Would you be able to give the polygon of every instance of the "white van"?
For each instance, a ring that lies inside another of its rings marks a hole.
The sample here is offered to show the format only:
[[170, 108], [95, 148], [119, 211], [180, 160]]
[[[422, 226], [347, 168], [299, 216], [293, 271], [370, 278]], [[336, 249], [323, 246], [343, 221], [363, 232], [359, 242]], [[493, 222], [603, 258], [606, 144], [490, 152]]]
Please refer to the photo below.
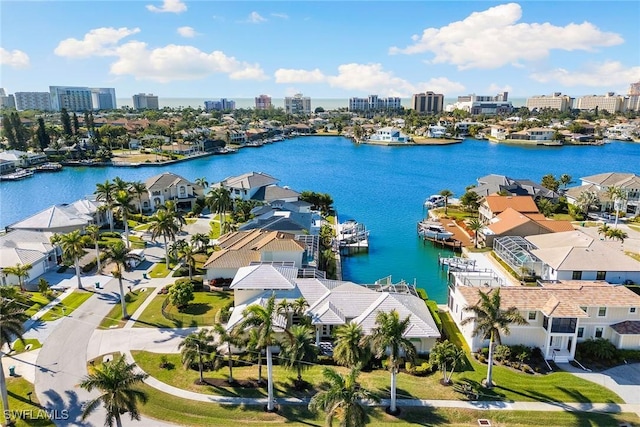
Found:
[[144, 249], [132, 249], [127, 255], [127, 265], [132, 269], [136, 267], [146, 260], [145, 255]]

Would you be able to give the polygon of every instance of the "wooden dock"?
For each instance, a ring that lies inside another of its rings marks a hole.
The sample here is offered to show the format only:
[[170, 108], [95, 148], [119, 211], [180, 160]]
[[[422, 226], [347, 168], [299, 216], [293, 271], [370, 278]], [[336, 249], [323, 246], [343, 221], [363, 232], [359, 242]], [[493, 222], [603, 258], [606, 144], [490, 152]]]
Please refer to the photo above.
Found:
[[[464, 231], [463, 231], [450, 219], [441, 220], [437, 218], [437, 221], [441, 223], [446, 230], [451, 231], [454, 235], [450, 238], [446, 240], [431, 238], [419, 234], [419, 237], [423, 239], [424, 245], [428, 240], [435, 246], [444, 248], [448, 248], [454, 251], [461, 252], [463, 247], [473, 246], [471, 241]], [[418, 232], [419, 230], [419, 224], [418, 226]]]

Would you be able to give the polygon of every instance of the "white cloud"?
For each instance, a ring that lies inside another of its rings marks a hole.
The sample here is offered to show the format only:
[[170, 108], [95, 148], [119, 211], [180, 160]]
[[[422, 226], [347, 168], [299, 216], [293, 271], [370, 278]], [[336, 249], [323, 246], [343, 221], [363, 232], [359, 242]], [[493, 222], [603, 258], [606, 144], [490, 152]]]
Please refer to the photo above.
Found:
[[271, 13], [271, 16], [282, 19], [289, 19], [289, 16], [287, 14], [281, 13]]
[[415, 93], [423, 92], [427, 90], [444, 93], [459, 92], [464, 90], [464, 85], [451, 81], [444, 77], [432, 79], [428, 81], [414, 84], [402, 78], [395, 76], [392, 72], [384, 70], [381, 64], [365, 64], [352, 63], [339, 65], [337, 75], [326, 75], [318, 69], [311, 70], [293, 69], [280, 69], [275, 72], [275, 82], [287, 84], [292, 83], [320, 83], [327, 82], [330, 86], [352, 91], [358, 91], [366, 93], [376, 93], [383, 96], [391, 96], [408, 97]]
[[620, 61], [605, 61], [607, 62], [589, 64], [581, 70], [572, 71], [560, 68], [555, 69], [544, 72], [535, 72], [529, 76], [534, 80], [543, 83], [547, 83], [552, 82], [566, 86], [584, 86], [610, 88], [614, 86], [625, 86], [632, 82], [637, 81], [640, 74], [640, 66], [631, 67], [625, 66]]
[[163, 0], [162, 6], [158, 7], [154, 5], [147, 5], [146, 7], [148, 11], [159, 13], [181, 13], [187, 10], [187, 5], [180, 0]]
[[104, 27], [91, 30], [84, 37], [81, 41], [72, 37], [61, 41], [53, 52], [58, 56], [79, 58], [93, 56], [106, 56], [113, 55], [119, 41], [128, 36], [140, 32], [140, 28], [135, 28], [131, 29], [123, 27], [117, 29], [112, 27]]
[[571, 23], [564, 26], [558, 26], [547, 23], [519, 23], [523, 13], [520, 5], [513, 3], [492, 7], [483, 11], [473, 13], [463, 20], [454, 22], [440, 28], [426, 28], [421, 35], [414, 35], [412, 39], [414, 43], [404, 48], [390, 47], [389, 54], [411, 54], [430, 53], [434, 55], [432, 62], [452, 64], [462, 70], [471, 68], [494, 69], [509, 64], [517, 64], [521, 61], [537, 60], [547, 57], [552, 49], [571, 51], [575, 50], [592, 51], [598, 47], [614, 46], [623, 43], [622, 37], [616, 33], [604, 32], [589, 22], [579, 24]]
[[182, 26], [184, 27], [180, 27], [177, 29], [177, 33], [183, 37], [188, 38], [192, 38], [196, 36], [196, 33], [193, 27], [187, 26]]
[[493, 93], [512, 92], [512, 87], [508, 85], [499, 85], [495, 83], [491, 83], [488, 88], [488, 93]]
[[238, 80], [243, 79], [263, 80], [268, 79], [259, 65], [240, 61], [220, 51], [204, 52], [192, 46], [178, 45], [173, 44], [153, 49], [149, 49], [146, 43], [133, 41], [124, 44], [117, 48], [118, 59], [111, 65], [110, 72], [116, 75], [130, 75], [139, 80], [147, 79], [165, 83], [177, 80], [192, 80], [202, 78], [215, 73], [228, 74], [230, 78]]
[[325, 81], [327, 77], [317, 68], [310, 71], [299, 69], [278, 69], [275, 73], [275, 83], [319, 83]]
[[30, 61], [29, 57], [25, 52], [18, 50], [14, 50], [10, 51], [0, 47], [0, 64], [9, 66], [9, 67], [21, 69], [24, 68], [28, 68], [30, 65]]
[[246, 22], [257, 24], [263, 22], [267, 21], [267, 19], [263, 17], [257, 12], [253, 11], [249, 15]]

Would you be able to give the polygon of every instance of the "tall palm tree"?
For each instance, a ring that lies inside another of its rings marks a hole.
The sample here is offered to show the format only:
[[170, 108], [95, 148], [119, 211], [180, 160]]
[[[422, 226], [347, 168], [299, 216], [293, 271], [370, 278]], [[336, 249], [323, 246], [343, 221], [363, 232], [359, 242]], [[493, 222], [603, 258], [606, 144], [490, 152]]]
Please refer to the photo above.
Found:
[[391, 373], [391, 396], [390, 413], [397, 413], [396, 398], [396, 376], [399, 369], [401, 356], [408, 361], [414, 361], [417, 355], [415, 347], [408, 338], [404, 336], [409, 328], [410, 316], [407, 316], [404, 320], [400, 320], [399, 313], [395, 310], [388, 312], [379, 311], [376, 317], [376, 326], [365, 340], [369, 342], [372, 347], [376, 357], [381, 358], [386, 355], [388, 356], [388, 367]]
[[184, 368], [188, 370], [190, 366], [197, 361], [199, 372], [200, 384], [204, 384], [203, 372], [204, 364], [203, 362], [216, 356], [216, 347], [213, 345], [214, 339], [213, 335], [209, 329], [202, 329], [197, 332], [192, 333], [185, 337], [183, 341], [178, 345], [181, 350], [181, 358]]
[[144, 195], [147, 191], [146, 185], [142, 182], [140, 181], [136, 181], [130, 183], [129, 191], [134, 195], [135, 195], [138, 201], [139, 205], [139, 213], [141, 216], [143, 212], [142, 203], [142, 195]]
[[100, 239], [100, 228], [96, 225], [90, 225], [85, 228], [86, 236], [95, 244], [96, 257], [97, 273], [100, 274], [102, 269], [101, 267], [100, 252], [99, 244], [98, 243]]
[[115, 191], [128, 191], [130, 186], [130, 183], [124, 180], [119, 177], [115, 177], [113, 181], [113, 185], [115, 189]]
[[224, 230], [225, 217], [225, 213], [232, 208], [233, 204], [230, 191], [227, 188], [219, 187], [209, 192], [205, 197], [205, 203], [210, 210], [220, 215], [221, 230]]
[[188, 266], [189, 274], [189, 280], [193, 280], [193, 270], [195, 269], [196, 259], [195, 254], [196, 256], [196, 250], [194, 246], [190, 244], [186, 244], [182, 249], [179, 254], [180, 260]]
[[467, 226], [470, 230], [474, 232], [474, 242], [475, 248], [478, 248], [478, 233], [484, 226], [478, 218], [472, 218], [467, 224]]
[[2, 358], [4, 354], [2, 350], [6, 344], [11, 349], [11, 343], [16, 339], [24, 342], [23, 338], [24, 330], [23, 324], [27, 319], [24, 310], [21, 306], [16, 305], [15, 300], [2, 297], [0, 299], [0, 393], [4, 410], [6, 425], [11, 425], [10, 413], [6, 380], [2, 363]]
[[311, 363], [317, 361], [318, 349], [315, 345], [312, 331], [310, 327], [306, 325], [295, 325], [286, 330], [286, 338], [283, 342], [282, 347], [282, 355], [284, 364], [287, 368], [296, 369], [297, 375], [297, 384], [300, 385], [303, 383], [302, 378], [302, 371], [311, 367]]
[[103, 202], [107, 212], [107, 216], [110, 226], [110, 230], [112, 233], [114, 229], [113, 218], [113, 212], [112, 212], [114, 197], [116, 189], [114, 185], [111, 181], [107, 179], [104, 183], [100, 183], [96, 184], [96, 189], [94, 193], [96, 196], [97, 200]]
[[486, 292], [478, 290], [479, 300], [476, 304], [465, 306], [462, 311], [473, 313], [473, 316], [465, 318], [461, 323], [462, 325], [473, 324], [473, 336], [482, 335], [483, 339], [489, 339], [488, 370], [487, 369], [486, 387], [490, 388], [493, 387], [492, 376], [494, 343], [501, 344], [501, 332], [507, 335], [510, 333], [509, 324], [523, 325], [528, 323], [520, 314], [515, 306], [504, 310], [501, 307], [500, 287]]
[[573, 181], [571, 176], [567, 174], [562, 174], [559, 180], [560, 182], [563, 186], [566, 189], [568, 185], [573, 183], [575, 181]]
[[364, 366], [369, 360], [371, 356], [371, 352], [370, 347], [366, 345], [362, 345], [364, 335], [362, 327], [353, 322], [349, 322], [336, 328], [334, 332], [335, 342], [334, 340], [333, 356], [334, 360], [339, 364], [347, 367]]
[[607, 189], [606, 193], [608, 197], [612, 200], [613, 204], [616, 214], [615, 220], [614, 227], [617, 227], [620, 210], [624, 203], [627, 199], [627, 194], [625, 190], [620, 187], [612, 186]]
[[[241, 341], [237, 335], [232, 331], [227, 331], [224, 326], [220, 323], [220, 319], [218, 318], [215, 323], [213, 327], [213, 331], [217, 338], [217, 347], [221, 346], [226, 344], [227, 350], [227, 358], [229, 373], [228, 380], [229, 384], [234, 382], [233, 373], [233, 361], [232, 346], [240, 345]], [[219, 317], [220, 311], [219, 311], [215, 317]]]
[[164, 241], [166, 264], [168, 270], [170, 264], [168, 243], [168, 239], [173, 240], [180, 229], [180, 227], [175, 217], [174, 213], [166, 209], [159, 209], [151, 219], [148, 230], [152, 233], [151, 237], [154, 241], [157, 237], [162, 236]]
[[206, 178], [206, 177], [195, 178], [195, 183], [200, 186], [206, 189], [208, 188], [209, 184]]
[[75, 230], [65, 234], [57, 234], [52, 237], [52, 243], [57, 244], [62, 248], [63, 256], [69, 260], [73, 260], [75, 267], [78, 285], [78, 289], [82, 289], [81, 274], [79, 262], [80, 258], [85, 255], [85, 251], [84, 247], [87, 242], [86, 236], [81, 235], [79, 230]]
[[256, 330], [257, 334], [256, 348], [266, 350], [268, 383], [267, 387], [268, 391], [268, 396], [267, 411], [274, 411], [273, 371], [272, 352], [272, 347], [277, 345], [275, 334], [276, 323], [275, 320], [277, 314], [276, 311], [275, 296], [273, 293], [264, 306], [255, 304], [248, 306], [243, 312], [243, 320], [238, 327], [238, 331], [242, 331], [248, 328], [252, 328]]
[[128, 412], [131, 420], [140, 420], [140, 414], [138, 408], [138, 403], [146, 403], [148, 399], [146, 393], [136, 388], [138, 384], [142, 383], [149, 375], [138, 371], [135, 363], [128, 364], [123, 354], [117, 359], [106, 362], [101, 366], [96, 368], [92, 373], [85, 376], [79, 385], [90, 392], [96, 389], [103, 393], [87, 403], [83, 410], [82, 417], [83, 421], [102, 404], [106, 410], [105, 426], [113, 427], [114, 421], [117, 427], [122, 427], [121, 415]]
[[207, 234], [203, 233], [196, 233], [191, 236], [191, 244], [200, 251], [202, 251], [206, 253], [209, 246], [210, 238]]
[[122, 311], [122, 319], [128, 319], [124, 290], [122, 281], [125, 268], [125, 264], [127, 260], [127, 255], [129, 250], [122, 241], [118, 241], [109, 248], [108, 252], [111, 259], [116, 265], [116, 269], [112, 272], [114, 277], [118, 279], [119, 284], [120, 300]]
[[4, 273], [17, 276], [19, 284], [20, 290], [23, 291], [25, 290], [24, 284], [24, 280], [29, 277], [29, 272], [32, 268], [32, 264], [22, 264], [18, 263], [14, 266], [4, 267], [3, 269]]
[[114, 200], [114, 206], [116, 210], [121, 217], [124, 225], [125, 231], [125, 236], [126, 246], [130, 247], [129, 237], [129, 233], [128, 216], [133, 210], [133, 205], [131, 204], [133, 197], [128, 191], [123, 190], [119, 190], [115, 193]]
[[313, 412], [320, 410], [326, 412], [326, 424], [331, 427], [334, 418], [339, 418], [341, 427], [365, 427], [367, 417], [365, 408], [361, 402], [366, 401], [379, 402], [378, 397], [360, 385], [357, 380], [360, 372], [357, 368], [352, 368], [348, 374], [342, 375], [331, 368], [323, 368], [323, 375], [324, 379], [328, 384], [328, 389], [317, 393], [311, 398], [308, 408]]
[[453, 196], [455, 194], [448, 189], [444, 189], [438, 194], [444, 197], [444, 205], [445, 210], [444, 212], [446, 217], [447, 213], [448, 205], [449, 198]]

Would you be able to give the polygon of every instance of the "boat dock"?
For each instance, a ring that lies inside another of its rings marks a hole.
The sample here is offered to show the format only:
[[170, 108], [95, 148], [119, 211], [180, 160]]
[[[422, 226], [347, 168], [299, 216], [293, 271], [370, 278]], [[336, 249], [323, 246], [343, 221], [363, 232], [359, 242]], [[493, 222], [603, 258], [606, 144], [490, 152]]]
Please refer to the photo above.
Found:
[[369, 248], [369, 232], [364, 225], [353, 220], [349, 220], [345, 222], [337, 225], [336, 241], [341, 254], [346, 255], [353, 253], [363, 252], [367, 252]]
[[460, 230], [452, 220], [446, 220], [447, 224], [443, 224], [442, 221], [438, 221], [444, 229], [454, 234], [451, 237], [441, 238], [436, 235], [432, 235], [423, 232], [421, 225], [424, 221], [420, 221], [417, 226], [418, 237], [422, 239], [424, 244], [428, 241], [432, 242], [433, 245], [461, 252], [463, 247], [472, 245], [471, 244], [470, 240], [465, 233]]

